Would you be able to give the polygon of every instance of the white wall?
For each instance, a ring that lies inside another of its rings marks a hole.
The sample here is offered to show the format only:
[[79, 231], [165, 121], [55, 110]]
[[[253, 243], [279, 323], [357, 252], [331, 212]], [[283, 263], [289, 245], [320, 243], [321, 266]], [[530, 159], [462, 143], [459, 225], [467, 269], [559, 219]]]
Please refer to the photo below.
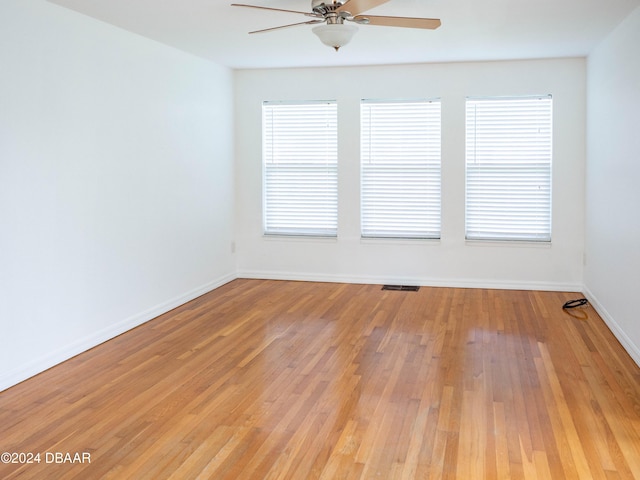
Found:
[[[252, 70], [235, 72], [237, 192], [237, 235], [239, 276], [361, 282], [405, 282], [434, 285], [581, 290], [583, 269], [585, 125], [585, 59], [559, 60], [310, 69]], [[552, 94], [554, 99], [553, 217], [551, 246], [520, 244], [466, 242], [464, 236], [464, 112], [466, 96]], [[359, 101], [364, 98], [412, 98], [439, 97], [442, 101], [442, 237], [440, 241], [361, 240], [359, 228]], [[295, 99], [336, 99], [339, 107], [339, 232], [337, 240], [263, 237], [261, 217], [261, 103], [265, 100], [291, 100]]]
[[636, 303], [640, 285], [640, 167], [640, 8], [638, 8], [589, 55], [588, 62], [588, 142], [586, 204], [587, 215], [586, 228], [586, 264], [584, 280], [589, 297], [628, 351], [640, 366], [640, 317]]
[[0, 390], [234, 278], [236, 264], [230, 248], [233, 237], [233, 188], [232, 73], [224, 68], [40, 0], [3, 0], [0, 4]]

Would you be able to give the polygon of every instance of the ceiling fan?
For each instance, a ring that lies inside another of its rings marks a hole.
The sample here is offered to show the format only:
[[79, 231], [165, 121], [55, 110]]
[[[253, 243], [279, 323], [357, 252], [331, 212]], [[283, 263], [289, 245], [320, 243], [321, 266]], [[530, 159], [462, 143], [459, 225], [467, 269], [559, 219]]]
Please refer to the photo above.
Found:
[[317, 35], [324, 44], [333, 47], [336, 51], [349, 42], [357, 30], [357, 26], [345, 24], [346, 21], [362, 25], [371, 25], [426, 29], [437, 29], [441, 24], [439, 19], [365, 15], [361, 13], [388, 2], [390, 0], [311, 0], [311, 12], [307, 12], [244, 4], [231, 4], [234, 6], [293, 13], [301, 14], [312, 19], [307, 21], [249, 32], [250, 34], [267, 32], [279, 29], [302, 25], [324, 24], [313, 28], [313, 32]]

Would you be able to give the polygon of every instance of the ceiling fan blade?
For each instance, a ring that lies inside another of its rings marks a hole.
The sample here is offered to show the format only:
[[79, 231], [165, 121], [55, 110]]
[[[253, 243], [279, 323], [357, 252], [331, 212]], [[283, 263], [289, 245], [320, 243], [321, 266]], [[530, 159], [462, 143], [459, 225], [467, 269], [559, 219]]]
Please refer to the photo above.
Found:
[[382, 26], [427, 29], [436, 29], [441, 26], [441, 21], [438, 19], [422, 18], [400, 17], [383, 16], [359, 15], [352, 19], [357, 23]]
[[347, 0], [347, 2], [336, 10], [340, 12], [345, 11], [350, 13], [354, 16], [362, 12], [366, 11], [383, 4], [388, 2], [390, 0]]
[[315, 19], [317, 20], [312, 20], [304, 22], [297, 23], [268, 28], [249, 32], [249, 34], [261, 33], [268, 32], [275, 30], [287, 28], [297, 26], [304, 25], [308, 25], [322, 23], [324, 22], [324, 19]]
[[232, 6], [243, 7], [275, 11], [292, 13], [301, 14], [306, 16], [313, 17], [323, 18], [322, 15], [314, 13], [300, 11], [281, 9], [268, 7], [260, 6], [245, 4], [234, 4], [236, 3], [230, 5]]

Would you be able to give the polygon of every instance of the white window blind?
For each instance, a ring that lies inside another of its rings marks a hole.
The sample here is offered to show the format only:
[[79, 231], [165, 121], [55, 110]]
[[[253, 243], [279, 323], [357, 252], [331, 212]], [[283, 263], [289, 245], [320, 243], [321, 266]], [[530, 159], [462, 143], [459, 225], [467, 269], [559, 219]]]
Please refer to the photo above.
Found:
[[441, 111], [440, 100], [399, 101], [385, 101], [363, 100], [361, 104], [361, 225], [363, 237], [411, 238], [439, 238], [441, 219]]
[[466, 104], [466, 235], [467, 239], [542, 241], [551, 241], [551, 172], [552, 150], [552, 98], [548, 96], [535, 97], [499, 98], [468, 98]]
[[264, 102], [263, 107], [263, 120], [264, 230], [266, 234], [337, 236], [337, 107], [335, 102], [324, 101], [310, 102], [294, 103]]

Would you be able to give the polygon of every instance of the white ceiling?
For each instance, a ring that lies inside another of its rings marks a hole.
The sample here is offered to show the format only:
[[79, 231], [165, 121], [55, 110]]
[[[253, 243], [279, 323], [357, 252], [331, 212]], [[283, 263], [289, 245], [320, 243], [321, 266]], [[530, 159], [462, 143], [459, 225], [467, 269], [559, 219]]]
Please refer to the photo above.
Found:
[[[232, 68], [258, 68], [412, 63], [584, 56], [622, 20], [640, 4], [640, 0], [393, 0], [366, 13], [381, 15], [438, 18], [442, 19], [442, 26], [435, 31], [362, 25], [352, 41], [338, 52], [322, 44], [307, 25], [283, 29], [267, 33], [248, 35], [249, 31], [310, 20], [302, 15], [229, 6], [233, 0], [48, 0], [53, 3], [66, 7], [127, 30]], [[300, 11], [311, 11], [311, 0], [234, 0], [243, 3]]]

